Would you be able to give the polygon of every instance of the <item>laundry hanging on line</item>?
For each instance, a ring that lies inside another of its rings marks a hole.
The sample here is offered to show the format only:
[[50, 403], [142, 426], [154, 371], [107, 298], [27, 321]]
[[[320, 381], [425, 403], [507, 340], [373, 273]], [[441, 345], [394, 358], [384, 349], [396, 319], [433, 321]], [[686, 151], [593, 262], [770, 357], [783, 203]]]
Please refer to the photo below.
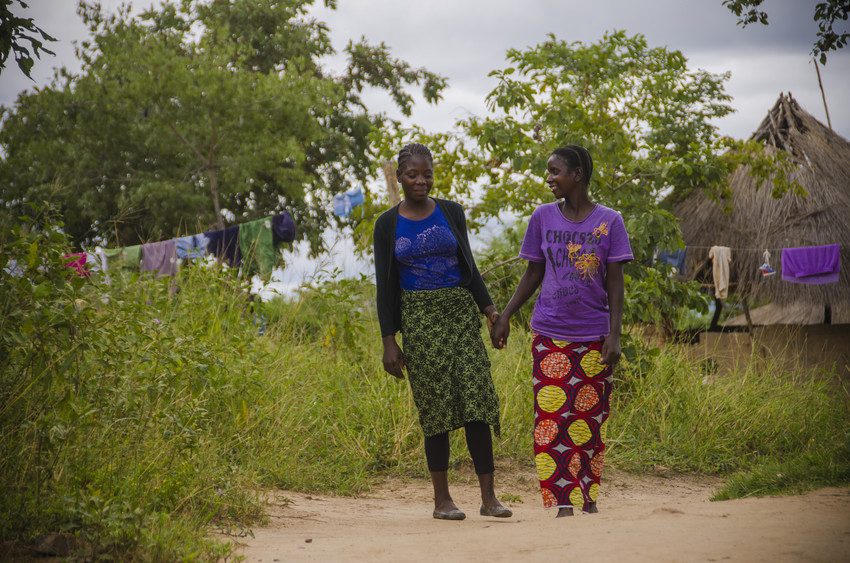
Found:
[[763, 254], [763, 262], [759, 269], [764, 277], [771, 276], [775, 274], [775, 270], [770, 264], [771, 253], [766, 249]]
[[74, 270], [73, 276], [80, 277], [89, 277], [91, 272], [86, 268], [87, 256], [85, 253], [76, 253], [72, 254], [64, 254], [62, 258], [69, 258], [73, 260], [65, 264], [65, 266]]
[[232, 267], [243, 267], [243, 255], [247, 256], [243, 268], [248, 276], [258, 273], [262, 276], [269, 275], [274, 268], [275, 248], [283, 242], [293, 242], [296, 234], [295, 224], [290, 214], [284, 211], [272, 216], [219, 230], [208, 231], [204, 233], [141, 245], [98, 250], [97, 260], [92, 260], [93, 253], [66, 255], [75, 259], [66, 266], [74, 267], [78, 275], [90, 275], [84, 264], [89, 261], [105, 273], [109, 284], [108, 272], [110, 268], [138, 269], [162, 277], [176, 274], [181, 259], [196, 259], [210, 254]]
[[667, 250], [659, 251], [655, 260], [669, 264], [674, 267], [679, 274], [686, 274], [687, 252], [687, 247], [673, 251]]
[[[840, 244], [806, 247], [792, 247], [780, 249], [781, 253], [780, 265], [775, 269], [771, 264], [771, 253], [769, 249], [758, 250], [751, 248], [724, 247], [719, 245], [710, 247], [698, 246], [689, 246], [676, 252], [659, 251], [654, 259], [673, 265], [683, 274], [687, 265], [685, 255], [688, 249], [708, 249], [713, 263], [712, 275], [716, 273], [719, 277], [715, 277], [715, 289], [722, 294], [728, 295], [728, 276], [724, 282], [723, 263], [718, 264], [712, 256], [714, 249], [729, 249], [729, 259], [731, 263], [731, 252], [762, 252], [762, 263], [758, 268], [764, 278], [775, 275], [779, 268], [783, 281], [804, 284], [825, 284], [838, 282], [840, 274]], [[678, 268], [679, 263], [683, 269]], [[720, 284], [718, 289], [718, 279]]]
[[175, 242], [172, 238], [171, 240], [150, 243], [142, 245], [140, 270], [144, 272], [149, 272], [157, 277], [172, 276], [176, 274], [178, 269], [178, 259], [175, 246]]
[[239, 226], [238, 225], [219, 230], [208, 231], [203, 234], [208, 238], [207, 251], [218, 259], [231, 267], [236, 268], [240, 266], [242, 258], [241, 250], [239, 246]]
[[360, 187], [358, 187], [342, 194], [338, 194], [334, 196], [333, 201], [334, 214], [337, 216], [347, 216], [351, 214], [354, 208], [361, 205], [365, 202], [365, 198]]
[[207, 254], [207, 247], [209, 240], [205, 234], [199, 234], [195, 235], [187, 236], [175, 239], [175, 247], [178, 259], [188, 259], [201, 258]]
[[820, 284], [835, 283], [839, 281], [840, 265], [840, 244], [821, 246], [789, 248], [782, 249], [782, 279], [788, 282], [806, 284]]
[[729, 279], [729, 268], [732, 258], [731, 248], [723, 246], [712, 246], [709, 251], [709, 257], [713, 263], [713, 276], [715, 287], [715, 297], [718, 299], [726, 299], [728, 295]]

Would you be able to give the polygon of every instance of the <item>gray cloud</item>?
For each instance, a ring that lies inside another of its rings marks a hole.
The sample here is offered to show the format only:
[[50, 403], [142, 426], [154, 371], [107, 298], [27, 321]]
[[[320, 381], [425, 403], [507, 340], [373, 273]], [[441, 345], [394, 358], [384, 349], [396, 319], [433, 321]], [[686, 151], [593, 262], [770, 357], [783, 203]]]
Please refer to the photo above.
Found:
[[[314, 9], [315, 17], [328, 23], [338, 51], [350, 40], [364, 35], [373, 43], [386, 42], [397, 56], [450, 78], [450, 88], [439, 108], [417, 107], [410, 121], [430, 129], [446, 130], [467, 112], [484, 114], [484, 98], [496, 83], [486, 75], [492, 70], [506, 67], [505, 54], [509, 48], [522, 49], [543, 42], [549, 32], [566, 41], [596, 42], [607, 31], [622, 29], [631, 34], [644, 34], [649, 44], [682, 51], [694, 67], [717, 73], [733, 72], [727, 87], [739, 112], [718, 124], [724, 133], [744, 138], [756, 127], [781, 92], [791, 91], [808, 111], [826, 122], [816, 77], [809, 55], [817, 28], [812, 18], [816, 0], [780, 0], [767, 3], [770, 25], [753, 24], [745, 28], [736, 24], [736, 17], [717, 0], [607, 0], [595, 1], [533, 0], [520, 3], [512, 0], [432, 0], [427, 3], [400, 3], [395, 0], [340, 0], [338, 11]], [[850, 111], [840, 106], [850, 90], [850, 52], [830, 55], [827, 67], [821, 69], [834, 128], [840, 132], [850, 133]], [[376, 95], [373, 100], [377, 107], [399, 118], [387, 100]], [[340, 67], [344, 62], [338, 56], [330, 65]]]
[[[719, 122], [722, 132], [738, 137], [749, 136], [781, 93], [791, 91], [802, 105], [819, 120], [826, 121], [817, 80], [809, 55], [817, 28], [811, 17], [817, 0], [775, 0], [765, 3], [770, 25], [753, 24], [746, 28], [736, 25], [736, 17], [717, 0], [524, 0], [430, 0], [426, 2], [400, 2], [396, 0], [339, 0], [339, 9], [333, 12], [316, 5], [312, 16], [329, 24], [335, 47], [340, 50], [350, 41], [365, 36], [372, 43], [385, 42], [396, 56], [449, 78], [451, 84], [442, 103], [436, 107], [420, 104], [409, 121], [431, 130], [449, 130], [458, 118], [485, 112], [484, 98], [496, 83], [486, 75], [492, 70], [507, 66], [504, 55], [509, 48], [521, 49], [538, 44], [550, 33], [566, 41], [596, 42], [606, 31], [621, 29], [645, 35], [649, 44], [682, 51], [694, 67], [717, 73], [733, 72], [727, 87], [738, 113]], [[58, 55], [37, 61], [33, 74], [37, 81], [31, 83], [16, 68], [8, 67], [0, 78], [0, 104], [11, 105], [20, 91], [49, 83], [53, 66], [66, 66], [75, 72], [80, 66], [74, 58], [72, 42], [86, 39], [86, 31], [75, 11], [76, 2], [69, 0], [45, 0], [31, 3], [31, 15], [40, 26], [61, 40], [52, 47]], [[850, 107], [845, 102], [850, 92], [850, 51], [830, 54], [827, 66], [821, 70], [834, 129], [846, 136], [850, 133]], [[366, 96], [374, 111], [383, 111], [400, 118], [387, 96], [375, 92]], [[338, 55], [327, 60], [329, 68], [344, 68], [344, 57]], [[101, 0], [104, 8], [116, 10], [120, 0]], [[138, 2], [139, 8], [151, 2]]]

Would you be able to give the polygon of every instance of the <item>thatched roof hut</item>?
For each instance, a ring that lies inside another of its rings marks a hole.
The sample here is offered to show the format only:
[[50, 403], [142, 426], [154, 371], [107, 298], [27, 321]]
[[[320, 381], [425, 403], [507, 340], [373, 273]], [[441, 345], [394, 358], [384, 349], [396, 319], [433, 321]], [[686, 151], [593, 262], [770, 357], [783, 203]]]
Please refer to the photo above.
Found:
[[[850, 143], [803, 110], [792, 97], [782, 95], [750, 138], [765, 144], [768, 151], [786, 151], [795, 165], [787, 177], [804, 189], [807, 195], [802, 196], [788, 193], [779, 198], [772, 197], [772, 182], [765, 182], [759, 187], [748, 166], [740, 166], [729, 177], [732, 212], [724, 215], [722, 207], [697, 189], [677, 206], [676, 215], [680, 220], [684, 242], [688, 248], [688, 272], [691, 279], [711, 271], [707, 248], [716, 245], [732, 247], [731, 288], [753, 302], [770, 302], [780, 306], [793, 305], [824, 312], [820, 321], [833, 324], [850, 323]], [[792, 247], [818, 246], [840, 243], [842, 268], [838, 283], [811, 285], [786, 282], [781, 279], [781, 249]], [[776, 275], [764, 277], [759, 268], [764, 250], [769, 250]]]

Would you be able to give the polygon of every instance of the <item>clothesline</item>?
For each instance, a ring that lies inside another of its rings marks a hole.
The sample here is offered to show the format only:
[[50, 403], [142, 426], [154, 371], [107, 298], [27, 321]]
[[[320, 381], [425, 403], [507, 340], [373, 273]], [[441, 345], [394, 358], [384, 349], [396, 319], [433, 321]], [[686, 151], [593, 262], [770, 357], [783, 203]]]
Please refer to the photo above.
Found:
[[[747, 248], [729, 247], [731, 250], [739, 252], [763, 252], [766, 250], [772, 252], [781, 252], [782, 248]], [[686, 245], [685, 249], [702, 249], [709, 250], [713, 247], [709, 246]], [[718, 246], [723, 246], [721, 245], [715, 245]]]
[[[833, 244], [810, 247], [782, 248], [781, 253], [781, 279], [786, 282], [805, 284], [820, 284], [835, 283], [839, 282], [840, 262], [840, 244]], [[732, 261], [732, 251], [729, 247], [715, 246], [710, 248], [709, 257], [713, 264], [712, 271], [715, 288], [715, 298], [720, 299], [726, 299], [729, 283], [729, 265]], [[769, 264], [770, 253], [765, 249], [764, 254], [764, 263], [758, 268], [764, 277], [772, 276], [778, 272]], [[751, 249], [737, 249], [738, 252], [745, 252]]]
[[[78, 276], [89, 277], [88, 266], [99, 267], [105, 274], [110, 267], [106, 263], [116, 260], [123, 268], [139, 266], [142, 271], [154, 272], [159, 276], [170, 276], [176, 273], [180, 259], [200, 258], [209, 254], [233, 267], [243, 267], [249, 276], [255, 273], [268, 276], [274, 266], [274, 248], [282, 242], [292, 242], [295, 237], [295, 226], [291, 217], [285, 210], [275, 215], [217, 230], [151, 243], [107, 249], [101, 247], [96, 253], [89, 252], [65, 255], [72, 261], [65, 265], [76, 270]], [[95, 260], [89, 261], [89, 256]]]

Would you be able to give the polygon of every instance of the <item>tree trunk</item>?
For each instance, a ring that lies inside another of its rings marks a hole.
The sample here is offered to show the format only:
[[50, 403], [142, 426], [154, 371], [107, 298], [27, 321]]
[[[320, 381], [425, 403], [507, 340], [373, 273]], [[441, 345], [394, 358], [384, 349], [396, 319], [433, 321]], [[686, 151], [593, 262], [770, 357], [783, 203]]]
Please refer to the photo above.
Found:
[[210, 187], [214, 205], [214, 209], [216, 217], [217, 226], [220, 231], [225, 228], [220, 205], [217, 180], [215, 158], [215, 149], [217, 141], [216, 134], [216, 127], [215, 120], [211, 114], [209, 114], [211, 129], [211, 136], [207, 161], [207, 165], [209, 173]]
[[392, 162], [386, 160], [382, 162], [382, 166], [385, 177], [386, 180], [390, 206], [393, 207], [401, 202], [400, 192]]
[[216, 219], [216, 225], [219, 230], [223, 230], [225, 227], [221, 211], [218, 193], [218, 186], [216, 172], [214, 164], [211, 161], [208, 170], [211, 193], [213, 200]]

